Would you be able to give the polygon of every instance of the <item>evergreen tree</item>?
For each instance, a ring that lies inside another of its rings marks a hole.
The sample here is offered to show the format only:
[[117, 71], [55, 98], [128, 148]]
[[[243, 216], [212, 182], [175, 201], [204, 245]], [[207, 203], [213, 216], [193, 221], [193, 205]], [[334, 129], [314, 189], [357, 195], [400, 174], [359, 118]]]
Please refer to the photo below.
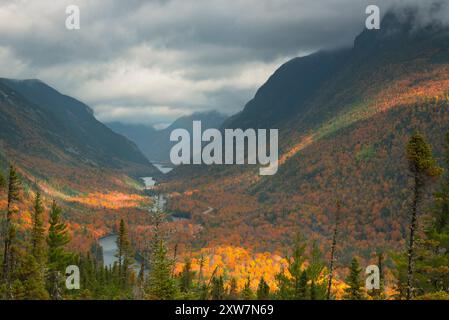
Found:
[[318, 298], [317, 290], [316, 286], [315, 281], [314, 279], [311, 280], [310, 291], [310, 300], [317, 300]]
[[174, 280], [172, 277], [172, 272], [173, 262], [168, 258], [166, 246], [164, 240], [159, 240], [154, 252], [149, 275], [149, 298], [152, 299], [168, 300], [174, 298], [176, 293], [176, 285]]
[[212, 283], [211, 288], [211, 299], [214, 300], [223, 300], [225, 296], [225, 291], [223, 277], [221, 276], [217, 277], [213, 277], [211, 283]]
[[263, 277], [262, 277], [259, 282], [256, 295], [258, 300], [265, 300], [269, 299], [270, 289], [269, 285], [268, 284]]
[[406, 299], [411, 299], [413, 294], [414, 257], [415, 253], [415, 235], [417, 227], [417, 219], [419, 206], [421, 202], [424, 188], [429, 178], [439, 176], [442, 171], [436, 164], [436, 162], [432, 155], [432, 151], [430, 146], [421, 134], [415, 134], [410, 139], [407, 146], [407, 155], [409, 166], [409, 170], [414, 178], [413, 194], [413, 198], [411, 210], [411, 215], [410, 230], [407, 255], [407, 272], [406, 295]]
[[306, 300], [308, 297], [308, 283], [307, 270], [304, 270], [301, 275], [300, 279], [299, 280], [299, 284], [297, 289], [296, 298], [300, 300]]
[[191, 270], [191, 263], [190, 259], [187, 258], [181, 273], [180, 280], [180, 288], [181, 292], [186, 293], [187, 293], [192, 290], [193, 286], [193, 281], [195, 274], [195, 272]]
[[365, 298], [362, 286], [363, 286], [363, 282], [360, 276], [362, 269], [360, 268], [358, 260], [354, 257], [351, 262], [350, 271], [349, 275], [346, 279], [346, 283], [349, 287], [345, 289], [344, 299], [349, 300], [362, 300]]
[[327, 282], [324, 280], [328, 277], [327, 273], [326, 263], [323, 255], [317, 243], [313, 242], [311, 253], [311, 255], [307, 269], [307, 276], [310, 281], [310, 299], [315, 300], [323, 300], [327, 298]]
[[32, 216], [31, 246], [32, 246], [31, 250], [34, 257], [37, 263], [43, 266], [45, 262], [45, 230], [43, 221], [43, 217], [42, 217], [44, 210], [42, 205], [41, 196], [39, 192], [37, 192], [35, 197], [34, 208]]
[[5, 228], [6, 232], [4, 239], [4, 249], [2, 271], [2, 278], [5, 285], [7, 293], [7, 297], [11, 297], [11, 292], [7, 292], [11, 290], [11, 276], [13, 260], [13, 247], [14, 241], [16, 234], [16, 229], [13, 222], [13, 216], [16, 211], [14, 203], [20, 200], [20, 193], [21, 185], [19, 177], [14, 166], [10, 165], [8, 184], [7, 209], [6, 214]]
[[231, 278], [229, 288], [228, 295], [227, 299], [230, 300], [237, 300], [238, 298], [237, 282], [235, 278]]
[[277, 274], [275, 278], [279, 289], [277, 295], [279, 299], [298, 299], [298, 295], [300, 283], [300, 279], [302, 274], [302, 267], [305, 261], [305, 255], [306, 245], [300, 235], [297, 235], [296, 237], [292, 255], [287, 258], [288, 262], [287, 270], [290, 277], [286, 276], [284, 270], [281, 271], [281, 273]]
[[62, 298], [62, 288], [61, 283], [62, 279], [61, 275], [72, 258], [71, 254], [65, 251], [65, 247], [69, 242], [70, 240], [66, 224], [61, 221], [61, 209], [57, 206], [55, 201], [53, 201], [50, 213], [49, 226], [47, 238], [48, 252], [48, 260], [47, 264], [48, 268], [48, 281], [47, 285], [52, 299], [58, 300]]
[[6, 187], [6, 179], [2, 171], [0, 169], [0, 192], [4, 190]]
[[135, 297], [136, 299], [141, 300], [145, 297], [145, 265], [144, 261], [142, 261], [138, 275], [137, 281], [137, 285]]
[[334, 268], [335, 260], [335, 253], [337, 241], [338, 232], [340, 215], [341, 206], [341, 202], [338, 200], [336, 204], [336, 209], [335, 222], [333, 235], [331, 249], [331, 253], [329, 265], [328, 285], [327, 290], [327, 300], [330, 300], [331, 296], [332, 285]]
[[118, 265], [119, 277], [121, 284], [124, 289], [128, 287], [132, 271], [132, 265], [134, 260], [133, 257], [133, 252], [129, 238], [127, 229], [125, 223], [123, 219], [120, 220], [119, 233], [117, 239], [117, 251], [116, 256], [118, 260]]
[[446, 135], [446, 148], [445, 159], [447, 171], [444, 177], [439, 191], [434, 194], [434, 205], [424, 231], [424, 238], [418, 242], [417, 249], [416, 270], [415, 283], [418, 295], [425, 295], [429, 297], [432, 295], [439, 295], [440, 297], [445, 294], [449, 297], [449, 201], [449, 132]]
[[246, 282], [245, 283], [244, 287], [241, 293], [241, 296], [243, 300], [253, 300], [255, 297], [250, 285], [251, 285], [250, 278], [248, 277]]

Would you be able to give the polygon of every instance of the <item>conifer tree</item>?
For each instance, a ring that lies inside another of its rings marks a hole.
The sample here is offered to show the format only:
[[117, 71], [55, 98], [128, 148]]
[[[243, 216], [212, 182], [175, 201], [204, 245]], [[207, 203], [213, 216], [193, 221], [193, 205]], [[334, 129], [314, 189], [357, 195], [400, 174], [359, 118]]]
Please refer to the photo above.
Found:
[[137, 289], [136, 287], [137, 293], [136, 291], [135, 297], [136, 299], [141, 300], [145, 297], [145, 265], [144, 261], [142, 261], [138, 275], [137, 282]]
[[157, 245], [154, 252], [151, 264], [151, 267], [149, 275], [149, 288], [148, 290], [150, 299], [154, 299], [167, 300], [174, 298], [176, 294], [176, 285], [172, 276], [172, 270], [173, 262], [168, 258], [167, 249], [164, 241], [161, 239]]
[[415, 235], [417, 227], [417, 221], [419, 206], [421, 202], [423, 191], [429, 178], [439, 176], [442, 171], [437, 165], [435, 160], [432, 155], [432, 151], [430, 146], [421, 134], [415, 134], [410, 139], [407, 145], [407, 157], [409, 165], [409, 170], [412, 175], [414, 181], [413, 188], [413, 197], [411, 209], [411, 217], [409, 238], [407, 254], [407, 272], [406, 293], [406, 297], [408, 300], [412, 298], [413, 294], [413, 285], [415, 245]]
[[0, 169], [0, 192], [2, 192], [6, 187], [6, 179], [2, 171]]
[[225, 294], [224, 281], [222, 276], [218, 276], [220, 277], [213, 277], [211, 283], [211, 296], [212, 300], [222, 300], [225, 298]]
[[235, 278], [233, 276], [230, 281], [228, 293], [227, 299], [230, 300], [237, 300], [238, 298], [237, 282]]
[[434, 194], [434, 205], [431, 210], [431, 214], [426, 224], [424, 234], [424, 238], [419, 241], [417, 247], [416, 271], [415, 282], [417, 289], [417, 294], [429, 297], [433, 295], [438, 295], [441, 299], [444, 294], [449, 298], [449, 201], [449, 131], [446, 135], [446, 150], [445, 155], [446, 169], [446, 173], [443, 178], [439, 191]]
[[50, 213], [49, 228], [47, 237], [48, 253], [48, 260], [47, 264], [48, 268], [48, 283], [47, 285], [52, 299], [58, 300], [62, 298], [61, 274], [62, 274], [72, 258], [72, 255], [65, 250], [65, 246], [69, 243], [70, 239], [66, 224], [61, 219], [61, 209], [57, 206], [55, 201], [53, 201]]
[[337, 241], [338, 232], [340, 215], [341, 206], [341, 202], [338, 200], [336, 204], [336, 209], [335, 222], [332, 241], [331, 250], [330, 260], [329, 265], [328, 286], [327, 289], [327, 300], [330, 300], [331, 296], [332, 285], [334, 268], [335, 260], [335, 253]]
[[39, 192], [37, 192], [35, 198], [34, 206], [32, 216], [31, 246], [32, 246], [31, 250], [34, 257], [36, 261], [39, 265], [43, 266], [45, 262], [45, 230], [43, 220], [43, 214], [44, 210], [42, 205], [41, 196]]
[[[20, 192], [21, 186], [20, 179], [16, 171], [15, 167], [11, 165], [9, 173], [8, 186], [7, 205], [5, 227], [6, 233], [4, 239], [4, 250], [3, 257], [2, 276], [4, 284], [6, 285], [7, 291], [11, 289], [11, 277], [13, 258], [13, 248], [12, 248], [16, 233], [15, 227], [13, 223], [13, 216], [16, 211], [14, 206], [15, 202], [19, 201]], [[10, 294], [7, 296], [11, 296]]]
[[350, 272], [345, 282], [349, 287], [345, 289], [344, 299], [349, 300], [362, 300], [365, 298], [362, 286], [364, 285], [361, 279], [361, 272], [362, 270], [357, 259], [353, 258], [351, 262]]
[[117, 251], [116, 256], [118, 260], [118, 265], [119, 277], [121, 284], [123, 288], [127, 288], [130, 276], [132, 271], [131, 268], [134, 260], [133, 257], [133, 252], [129, 238], [127, 229], [125, 223], [123, 219], [120, 220], [119, 233], [117, 239]]
[[299, 284], [297, 289], [296, 298], [300, 300], [306, 300], [308, 297], [308, 283], [307, 270], [304, 270], [301, 275], [300, 279], [299, 280]]
[[180, 278], [180, 288], [181, 292], [186, 293], [187, 293], [192, 290], [193, 284], [193, 279], [195, 275], [195, 273], [191, 268], [191, 260], [187, 258], [183, 267]]
[[270, 288], [268, 284], [263, 277], [262, 277], [259, 282], [256, 294], [258, 300], [267, 300], [269, 297], [270, 292]]
[[310, 298], [314, 300], [322, 300], [326, 299], [327, 295], [327, 282], [323, 280], [327, 279], [327, 270], [325, 260], [321, 251], [317, 243], [313, 241], [312, 247], [311, 254], [307, 268], [307, 276], [310, 281]]
[[253, 290], [252, 292], [251, 286], [250, 277], [248, 277], [246, 282], [245, 283], [244, 287], [241, 293], [241, 296], [243, 300], [252, 300], [255, 298], [254, 295]]
[[315, 281], [314, 279], [311, 280], [310, 291], [310, 300], [317, 300], [318, 296], [317, 294], [317, 290], [316, 286]]

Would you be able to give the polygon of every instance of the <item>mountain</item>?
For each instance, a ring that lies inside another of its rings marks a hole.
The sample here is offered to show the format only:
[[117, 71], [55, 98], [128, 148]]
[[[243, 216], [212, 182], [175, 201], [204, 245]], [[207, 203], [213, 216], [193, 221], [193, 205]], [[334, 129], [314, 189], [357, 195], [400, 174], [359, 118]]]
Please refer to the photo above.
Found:
[[[368, 258], [376, 249], [399, 248], [406, 240], [411, 185], [405, 153], [405, 145], [413, 132], [422, 132], [431, 144], [439, 162], [443, 162], [444, 138], [449, 126], [449, 31], [439, 23], [418, 27], [416, 11], [410, 10], [405, 14], [392, 11], [385, 15], [380, 30], [364, 30], [355, 40], [352, 48], [318, 52], [308, 56], [294, 59], [281, 66], [257, 92], [240, 113], [228, 119], [223, 126], [229, 128], [279, 128], [280, 159], [278, 172], [273, 176], [258, 176], [258, 166], [182, 166], [170, 172], [171, 186], [182, 194], [171, 202], [171, 210], [184, 210], [190, 207], [192, 219], [203, 227], [199, 243], [217, 243], [238, 245], [273, 251], [284, 249], [280, 243], [290, 245], [294, 234], [298, 232], [328, 248], [332, 232], [336, 200], [342, 200], [342, 231], [339, 241], [341, 260], [349, 261], [354, 254]], [[216, 208], [213, 214], [200, 214], [209, 207]]]
[[210, 128], [220, 128], [227, 117], [219, 112], [213, 111], [207, 112], [197, 112], [190, 115], [181, 117], [174, 121], [171, 125], [164, 129], [160, 130], [155, 130], [153, 127], [141, 125], [124, 124], [117, 122], [106, 124], [114, 131], [123, 135], [136, 143], [142, 152], [152, 161], [168, 162], [171, 147], [177, 142], [170, 142], [170, 133], [175, 129], [181, 128], [188, 130], [191, 134], [193, 121], [201, 121], [202, 123], [203, 130]]
[[110, 169], [133, 175], [148, 175], [157, 171], [133, 143], [121, 135], [117, 134], [94, 118], [92, 110], [88, 106], [73, 98], [62, 94], [39, 80], [17, 80], [0, 78], [0, 149], [9, 154], [11, 158], [34, 171], [34, 166], [41, 163], [43, 171], [51, 165], [77, 168]]

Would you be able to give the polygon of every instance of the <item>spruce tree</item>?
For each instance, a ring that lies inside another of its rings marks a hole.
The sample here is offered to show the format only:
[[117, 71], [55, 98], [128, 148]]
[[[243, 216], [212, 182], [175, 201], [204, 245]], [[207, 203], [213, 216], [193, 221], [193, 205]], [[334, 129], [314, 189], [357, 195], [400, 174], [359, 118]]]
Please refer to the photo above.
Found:
[[423, 191], [430, 177], [436, 177], [440, 175], [442, 171], [437, 165], [435, 160], [432, 155], [432, 151], [430, 146], [421, 134], [415, 134], [410, 139], [407, 145], [407, 157], [409, 165], [409, 170], [412, 175], [414, 181], [413, 188], [413, 197], [411, 209], [411, 214], [410, 229], [407, 256], [407, 271], [406, 294], [406, 299], [411, 299], [413, 295], [413, 284], [415, 252], [415, 235], [417, 227], [417, 220], [419, 207], [421, 203]]
[[0, 169], [0, 192], [2, 192], [6, 187], [6, 179], [2, 171]]
[[328, 284], [327, 289], [327, 300], [330, 300], [331, 296], [332, 285], [334, 268], [335, 262], [335, 254], [337, 242], [338, 231], [340, 219], [341, 202], [338, 200], [336, 204], [336, 208], [335, 221], [333, 235], [331, 248], [331, 252], [329, 266]]
[[224, 281], [222, 276], [218, 276], [220, 277], [213, 277], [211, 283], [211, 299], [214, 300], [222, 300], [225, 298], [225, 294]]
[[183, 267], [180, 278], [180, 288], [181, 292], [186, 293], [187, 293], [191, 291], [193, 287], [193, 279], [195, 275], [195, 273], [191, 268], [191, 260], [187, 258]]
[[50, 213], [49, 228], [47, 237], [48, 253], [47, 268], [48, 266], [48, 281], [47, 285], [52, 299], [58, 300], [62, 298], [62, 288], [61, 283], [62, 279], [61, 274], [62, 274], [72, 258], [71, 254], [65, 251], [65, 246], [69, 243], [70, 239], [66, 224], [61, 219], [61, 209], [57, 206], [55, 201], [53, 201]]
[[308, 281], [307, 270], [304, 270], [301, 275], [298, 286], [296, 295], [296, 299], [302, 300], [306, 300], [308, 297]]
[[123, 288], [127, 288], [132, 271], [132, 265], [134, 260], [133, 256], [133, 252], [129, 238], [127, 229], [125, 223], [123, 219], [120, 220], [119, 233], [117, 239], [117, 251], [116, 256], [118, 260], [118, 265], [119, 277], [121, 284]]
[[43, 266], [45, 262], [45, 231], [43, 219], [43, 214], [44, 210], [42, 205], [41, 196], [39, 192], [37, 192], [35, 198], [34, 206], [32, 216], [31, 246], [31, 251], [37, 263]]
[[446, 169], [446, 173], [443, 178], [439, 191], [434, 194], [434, 204], [431, 210], [431, 214], [427, 221], [424, 232], [424, 238], [419, 241], [417, 247], [417, 251], [415, 283], [417, 291], [417, 295], [427, 296], [438, 295], [440, 297], [445, 294], [449, 298], [449, 201], [449, 132], [446, 135], [446, 150], [445, 155]]
[[349, 287], [345, 289], [344, 299], [349, 300], [363, 300], [365, 297], [362, 286], [363, 286], [363, 282], [361, 279], [361, 272], [362, 270], [357, 259], [353, 258], [351, 262], [350, 271], [349, 275], [346, 279], [346, 283]]
[[256, 294], [258, 300], [265, 300], [269, 299], [270, 289], [269, 285], [268, 284], [263, 277], [262, 277], [259, 282]]
[[248, 277], [246, 282], [245, 283], [244, 287], [241, 293], [241, 296], [243, 300], [252, 300], [255, 298], [254, 295], [253, 290], [252, 292], [250, 278]]
[[239, 296], [238, 297], [237, 282], [236, 280], [233, 276], [230, 281], [228, 293], [227, 299], [230, 300], [237, 300]]
[[[2, 276], [4, 284], [6, 285], [7, 291], [11, 291], [11, 277], [13, 258], [13, 244], [15, 237], [16, 233], [16, 229], [13, 222], [13, 216], [16, 211], [14, 204], [20, 200], [20, 192], [21, 186], [20, 179], [16, 171], [15, 167], [11, 165], [9, 173], [8, 186], [7, 205], [5, 227], [6, 233], [4, 239], [4, 250], [3, 257]], [[7, 297], [12, 295], [7, 293]]]
[[164, 241], [159, 239], [159, 242], [156, 246], [154, 254], [153, 253], [149, 277], [149, 286], [148, 290], [150, 299], [170, 300], [174, 298], [176, 294], [176, 285], [174, 280], [172, 277], [172, 272], [173, 262], [168, 258], [167, 249]]

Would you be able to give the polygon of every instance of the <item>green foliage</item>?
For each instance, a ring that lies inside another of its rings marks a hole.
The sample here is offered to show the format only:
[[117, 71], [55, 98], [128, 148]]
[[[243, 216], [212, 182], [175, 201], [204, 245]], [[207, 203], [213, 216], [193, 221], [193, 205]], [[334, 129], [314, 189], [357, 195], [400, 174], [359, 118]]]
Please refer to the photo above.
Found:
[[407, 157], [409, 164], [409, 169], [413, 175], [415, 174], [422, 178], [425, 177], [434, 177], [438, 176], [442, 173], [442, 169], [437, 166], [436, 161], [433, 157], [432, 152], [430, 145], [426, 142], [424, 138], [421, 134], [417, 133], [412, 136], [409, 141], [406, 149], [407, 153]]
[[191, 263], [190, 259], [186, 259], [184, 266], [181, 273], [180, 280], [180, 288], [181, 292], [186, 293], [191, 291], [193, 287], [193, 281], [195, 274], [195, 272], [191, 270]]
[[255, 298], [254, 294], [251, 288], [251, 284], [249, 276], [246, 282], [243, 289], [241, 293], [241, 296], [243, 300], [254, 300]]
[[259, 282], [256, 294], [258, 300], [265, 300], [269, 299], [270, 292], [270, 288], [268, 284], [263, 277], [262, 277]]
[[72, 254], [66, 252], [65, 247], [69, 242], [70, 240], [68, 233], [66, 224], [61, 221], [61, 209], [57, 206], [55, 201], [53, 201], [50, 214], [49, 225], [49, 229], [47, 237], [48, 253], [48, 260], [47, 264], [48, 270], [47, 283], [47, 287], [52, 298], [57, 300], [62, 299], [62, 281], [63, 283], [62, 275], [65, 271], [66, 266], [68, 265], [73, 258]]
[[37, 192], [35, 197], [35, 201], [32, 216], [31, 247], [32, 245], [31, 253], [34, 257], [37, 263], [41, 265], [45, 264], [45, 230], [43, 220], [43, 215], [44, 209], [42, 205], [41, 196], [39, 192]]
[[0, 191], [3, 191], [6, 187], [6, 179], [2, 171], [0, 169]]
[[229, 300], [237, 300], [239, 296], [238, 295], [237, 286], [237, 282], [235, 278], [231, 278], [230, 282], [228, 295], [227, 298]]
[[[326, 269], [324, 260], [321, 252], [317, 244], [313, 243], [310, 256], [306, 256], [306, 245], [301, 237], [297, 236], [292, 256], [288, 258], [288, 264], [287, 269], [290, 277], [286, 276], [284, 270], [275, 276], [278, 288], [278, 290], [275, 294], [276, 298], [284, 300], [309, 300], [307, 299], [321, 300], [326, 298], [326, 283], [322, 279], [326, 277], [325, 271]], [[307, 267], [303, 267], [306, 260], [308, 263]]]
[[362, 270], [357, 259], [353, 258], [351, 262], [350, 271], [349, 275], [346, 279], [346, 283], [349, 287], [345, 289], [344, 299], [349, 300], [361, 300], [365, 299], [365, 295], [363, 289], [363, 282], [361, 279], [361, 272]]
[[211, 296], [212, 300], [222, 300], [225, 298], [225, 294], [224, 281], [222, 276], [218, 276], [220, 277], [213, 277], [211, 283]]
[[118, 260], [118, 265], [119, 277], [122, 285], [124, 289], [128, 288], [130, 278], [133, 274], [132, 265], [134, 261], [134, 255], [129, 238], [127, 229], [125, 223], [123, 219], [120, 220], [119, 233], [117, 239], [117, 251], [116, 256]]
[[356, 155], [356, 160], [359, 161], [367, 161], [374, 157], [375, 155], [375, 150], [373, 146], [368, 146], [366, 147], [361, 149]]
[[[446, 174], [441, 184], [440, 190], [434, 194], [434, 205], [425, 227], [424, 238], [418, 241], [417, 252], [417, 256], [415, 269], [416, 271], [414, 284], [416, 296], [423, 295], [430, 295], [444, 292], [449, 294], [449, 174]], [[449, 132], [446, 136], [446, 164], [448, 170], [449, 168]]]
[[159, 240], [156, 245], [155, 250], [152, 261], [150, 265], [150, 271], [148, 285], [148, 290], [149, 294], [148, 298], [153, 299], [168, 300], [174, 298], [177, 292], [176, 288], [176, 284], [172, 276], [173, 262], [168, 258], [166, 246], [164, 240]]

